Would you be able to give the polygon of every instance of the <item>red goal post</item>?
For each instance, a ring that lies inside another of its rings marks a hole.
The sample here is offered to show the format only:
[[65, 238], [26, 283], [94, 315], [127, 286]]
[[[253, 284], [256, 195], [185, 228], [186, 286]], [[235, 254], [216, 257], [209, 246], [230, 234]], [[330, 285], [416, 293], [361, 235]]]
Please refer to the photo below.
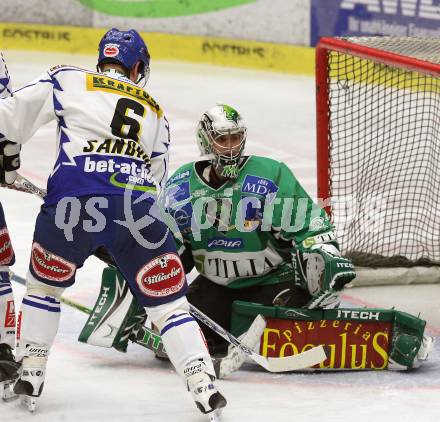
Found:
[[440, 39], [397, 37], [350, 37], [346, 38], [322, 38], [316, 47], [317, 167], [318, 196], [332, 217], [336, 227], [343, 254], [353, 259], [356, 265], [370, 267], [413, 267], [417, 266], [434, 267], [435, 278], [439, 279], [440, 249]]

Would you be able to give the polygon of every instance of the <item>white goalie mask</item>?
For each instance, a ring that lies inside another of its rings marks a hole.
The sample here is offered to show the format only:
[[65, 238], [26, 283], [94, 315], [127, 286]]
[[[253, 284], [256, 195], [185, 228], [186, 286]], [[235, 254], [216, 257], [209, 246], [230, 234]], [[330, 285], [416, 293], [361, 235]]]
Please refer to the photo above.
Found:
[[198, 144], [201, 154], [210, 158], [215, 169], [218, 174], [225, 178], [234, 179], [238, 177], [238, 169], [239, 163], [245, 144], [247, 130], [240, 114], [233, 108], [224, 104], [218, 104], [203, 114], [197, 128], [196, 132]]

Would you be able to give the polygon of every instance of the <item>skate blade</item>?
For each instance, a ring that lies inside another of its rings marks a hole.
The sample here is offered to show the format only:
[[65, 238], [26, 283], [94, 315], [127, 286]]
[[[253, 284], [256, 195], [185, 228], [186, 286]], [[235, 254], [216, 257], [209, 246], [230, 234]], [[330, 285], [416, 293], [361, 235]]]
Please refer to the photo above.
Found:
[[20, 395], [20, 403], [23, 407], [27, 408], [28, 411], [32, 413], [36, 411], [37, 398], [35, 397], [24, 395]]
[[216, 409], [208, 414], [209, 420], [211, 422], [220, 422], [223, 420], [222, 413], [222, 409]]
[[8, 401], [13, 400], [18, 398], [18, 397], [13, 391], [13, 386], [14, 382], [12, 381], [2, 381], [4, 382], [0, 382], [0, 397], [1, 397], [3, 401]]

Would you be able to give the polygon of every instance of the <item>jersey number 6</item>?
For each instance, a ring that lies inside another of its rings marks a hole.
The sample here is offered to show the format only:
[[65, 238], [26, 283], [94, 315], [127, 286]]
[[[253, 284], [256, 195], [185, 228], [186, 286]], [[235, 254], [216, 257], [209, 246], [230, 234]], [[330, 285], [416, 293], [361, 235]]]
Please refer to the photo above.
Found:
[[126, 139], [131, 139], [138, 143], [139, 139], [139, 133], [141, 129], [141, 125], [138, 120], [127, 115], [130, 109], [136, 116], [144, 117], [145, 113], [145, 108], [139, 103], [133, 100], [126, 98], [122, 98], [117, 101], [115, 112], [112, 121], [110, 125], [112, 134], [118, 137]]

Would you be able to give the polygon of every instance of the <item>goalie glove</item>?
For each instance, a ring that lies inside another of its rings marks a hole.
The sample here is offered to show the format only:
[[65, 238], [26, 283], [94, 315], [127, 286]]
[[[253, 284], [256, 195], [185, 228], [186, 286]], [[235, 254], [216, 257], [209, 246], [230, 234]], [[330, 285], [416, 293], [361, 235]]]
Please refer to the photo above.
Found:
[[0, 134], [0, 183], [13, 184], [17, 176], [17, 171], [20, 166], [20, 153], [21, 145], [15, 143], [4, 139], [2, 134]]
[[343, 258], [336, 247], [332, 244], [317, 244], [308, 249], [297, 250], [297, 261], [300, 273], [312, 298], [305, 307], [310, 309], [319, 308], [331, 309], [339, 306], [339, 293], [347, 283], [354, 279], [356, 275], [353, 265], [350, 260]]

